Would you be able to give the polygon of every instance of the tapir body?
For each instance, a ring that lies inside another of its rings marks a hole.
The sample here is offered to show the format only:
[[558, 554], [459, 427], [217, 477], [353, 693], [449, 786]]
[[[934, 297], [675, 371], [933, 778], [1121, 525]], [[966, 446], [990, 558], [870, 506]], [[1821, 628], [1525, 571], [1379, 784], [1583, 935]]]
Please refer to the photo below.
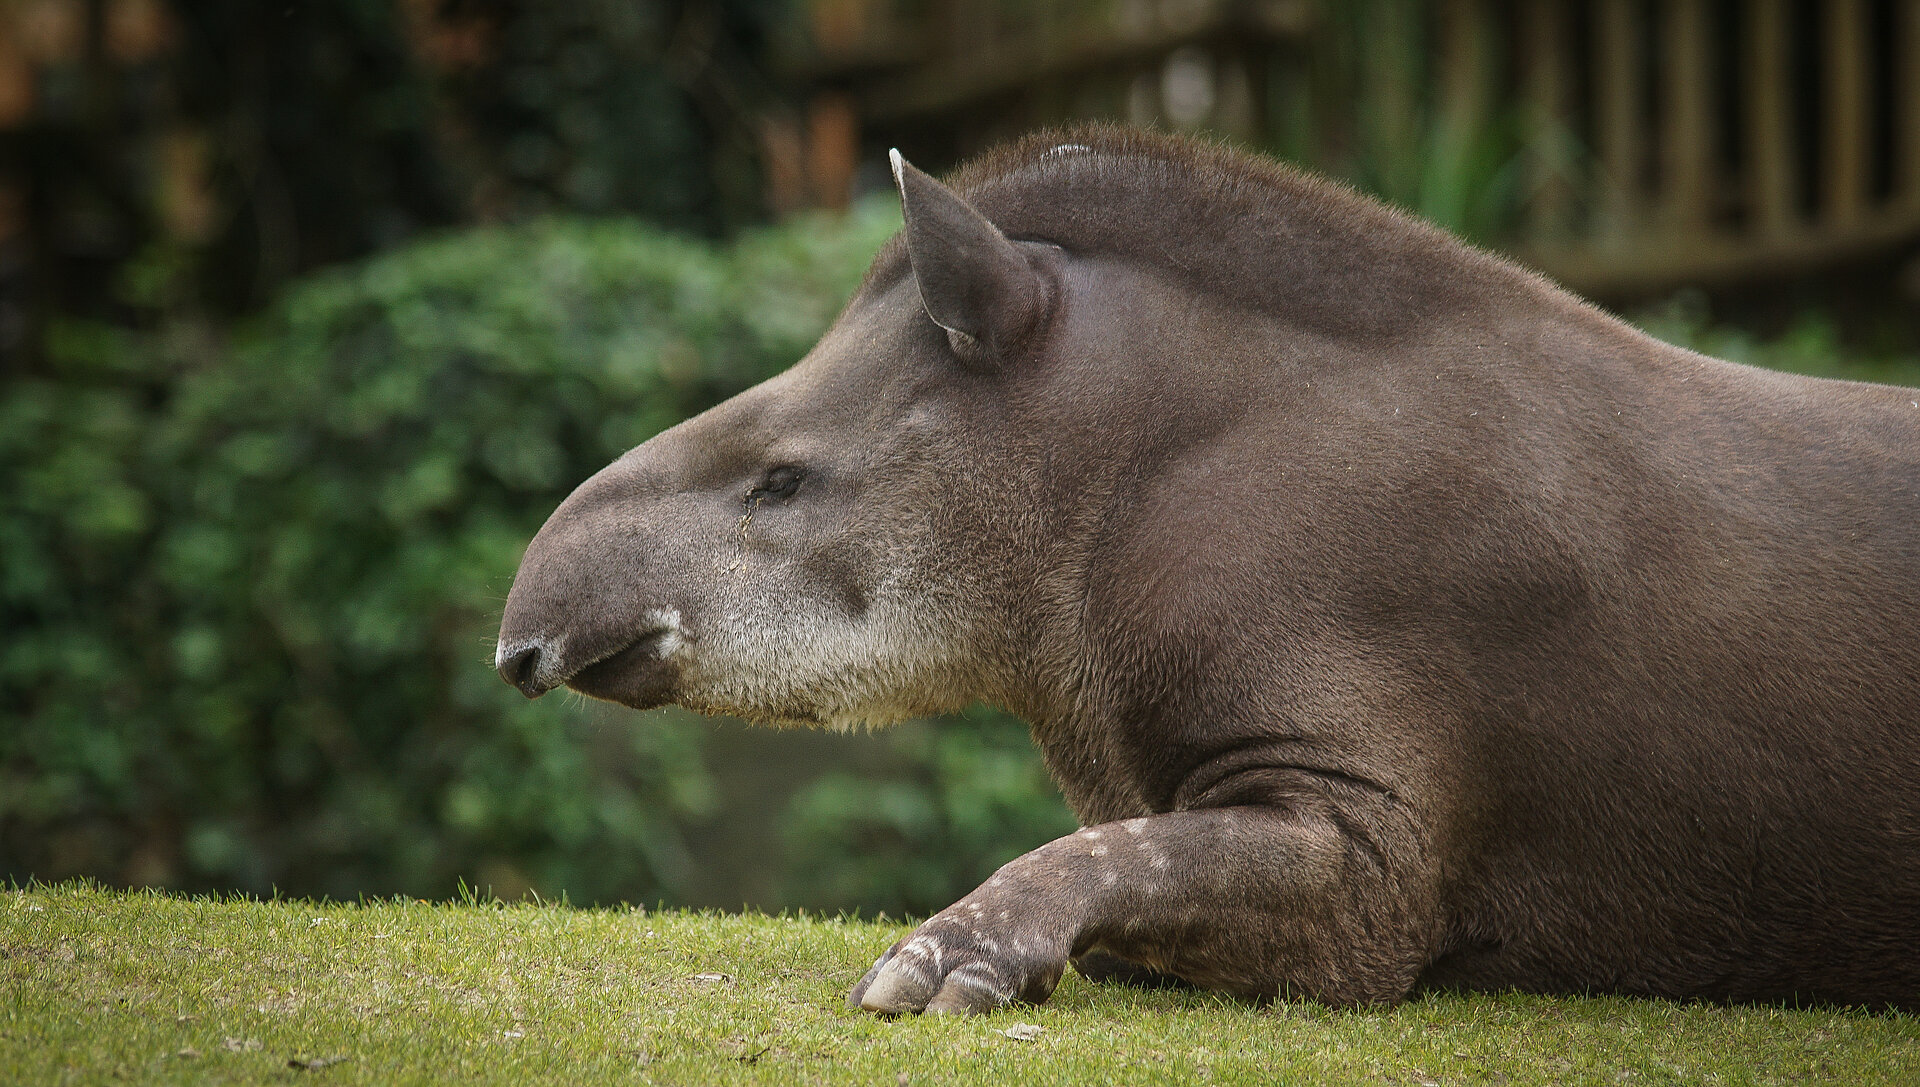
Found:
[[794, 369], [646, 442], [580, 486], [532, 541], [505, 609], [497, 665], [529, 696], [560, 685], [641, 708], [672, 702], [779, 724], [879, 723], [987, 700], [1022, 715], [1084, 829], [1020, 857], [885, 954], [851, 994], [875, 1012], [980, 1010], [1048, 995], [1071, 958], [1095, 974], [1163, 975], [1248, 996], [1305, 995], [1336, 1004], [1391, 1002], [1427, 986], [1920, 1005], [1920, 391], [1768, 373], [1667, 346], [1519, 269], [1361, 197], [1269, 162], [1190, 140], [1098, 128], [1037, 136], [987, 155], [943, 186], [895, 157], [906, 222], [835, 325]]

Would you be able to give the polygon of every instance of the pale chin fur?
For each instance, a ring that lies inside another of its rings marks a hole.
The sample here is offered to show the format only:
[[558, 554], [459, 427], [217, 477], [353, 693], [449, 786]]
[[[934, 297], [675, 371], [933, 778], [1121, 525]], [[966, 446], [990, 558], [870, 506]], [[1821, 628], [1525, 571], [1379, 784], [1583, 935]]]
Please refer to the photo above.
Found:
[[685, 646], [687, 642], [680, 612], [673, 608], [663, 608], [650, 611], [643, 618], [643, 629], [663, 631], [657, 649], [658, 657], [661, 661], [668, 659]]
[[815, 614], [750, 617], [731, 609], [712, 627], [675, 645], [680, 654], [679, 702], [697, 711], [738, 716], [765, 726], [820, 728], [841, 732], [887, 726], [909, 718], [960, 708], [970, 700], [951, 683], [951, 639], [897, 603], [875, 604], [861, 620]]

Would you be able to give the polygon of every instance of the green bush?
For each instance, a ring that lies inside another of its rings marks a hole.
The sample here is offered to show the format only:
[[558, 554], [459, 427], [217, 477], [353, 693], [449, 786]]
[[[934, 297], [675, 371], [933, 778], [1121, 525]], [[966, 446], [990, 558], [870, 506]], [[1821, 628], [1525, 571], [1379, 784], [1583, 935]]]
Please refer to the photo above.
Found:
[[882, 737], [899, 763], [893, 772], [831, 770], [803, 784], [787, 804], [781, 828], [784, 861], [782, 904], [860, 908], [899, 916], [932, 913], [962, 896], [1001, 864], [1075, 828], [1076, 823], [1059, 798], [1035, 752], [1025, 724], [1001, 712], [979, 706], [929, 728], [903, 727]]
[[1706, 297], [1695, 291], [1681, 291], [1636, 315], [1634, 321], [1649, 333], [1668, 342], [1730, 361], [1819, 377], [1920, 386], [1920, 358], [1897, 342], [1873, 347], [1849, 343], [1832, 317], [1814, 308], [1795, 314], [1778, 336], [1764, 337], [1736, 325], [1713, 322]]
[[183, 336], [69, 328], [53, 338], [51, 373], [6, 384], [0, 418], [6, 504], [0, 515], [0, 604], [6, 636], [0, 661], [0, 872], [14, 878], [92, 874], [115, 882], [308, 894], [449, 893], [460, 875], [591, 899], [674, 897], [684, 826], [712, 814], [713, 786], [695, 723], [641, 729], [518, 699], [487, 667], [499, 607], [526, 539], [571, 486], [646, 436], [792, 363], [831, 318], [898, 217], [884, 205], [752, 235], [723, 251], [626, 222], [552, 222], [459, 234], [306, 280], [224, 348]]

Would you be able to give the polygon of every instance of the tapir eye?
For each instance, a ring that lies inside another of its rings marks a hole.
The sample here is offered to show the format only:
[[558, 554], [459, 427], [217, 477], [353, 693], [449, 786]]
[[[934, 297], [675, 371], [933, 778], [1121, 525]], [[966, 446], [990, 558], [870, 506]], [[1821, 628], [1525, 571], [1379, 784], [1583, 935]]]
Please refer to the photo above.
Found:
[[770, 469], [761, 483], [750, 490], [747, 497], [749, 502], [755, 502], [771, 499], [784, 499], [794, 494], [798, 489], [804, 477], [804, 473], [800, 468], [790, 465], [779, 465]]

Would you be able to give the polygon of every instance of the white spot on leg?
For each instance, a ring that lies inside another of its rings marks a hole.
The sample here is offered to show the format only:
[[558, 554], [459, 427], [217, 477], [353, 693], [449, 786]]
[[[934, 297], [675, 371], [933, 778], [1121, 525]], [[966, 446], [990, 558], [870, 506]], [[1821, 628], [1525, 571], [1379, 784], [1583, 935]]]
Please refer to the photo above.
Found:
[[[934, 978], [921, 963], [903, 956], [897, 956], [884, 966], [876, 979], [876, 988], [883, 979], [898, 979], [903, 978], [923, 984], [930, 983]], [[899, 979], [887, 982], [892, 988], [899, 988], [901, 983]]]
[[942, 950], [938, 943], [923, 936], [915, 936], [902, 949], [902, 957], [910, 955], [925, 960], [931, 960], [933, 972], [937, 975], [942, 971]]
[[1126, 820], [1123, 824], [1124, 829], [1131, 835], [1138, 835], [1144, 832], [1147, 826], [1147, 819], [1142, 817]]
[[1010, 986], [995, 976], [990, 966], [980, 963], [970, 963], [957, 968], [946, 980], [946, 984], [954, 984], [988, 995], [997, 1003], [1006, 1003], [1010, 997]]

